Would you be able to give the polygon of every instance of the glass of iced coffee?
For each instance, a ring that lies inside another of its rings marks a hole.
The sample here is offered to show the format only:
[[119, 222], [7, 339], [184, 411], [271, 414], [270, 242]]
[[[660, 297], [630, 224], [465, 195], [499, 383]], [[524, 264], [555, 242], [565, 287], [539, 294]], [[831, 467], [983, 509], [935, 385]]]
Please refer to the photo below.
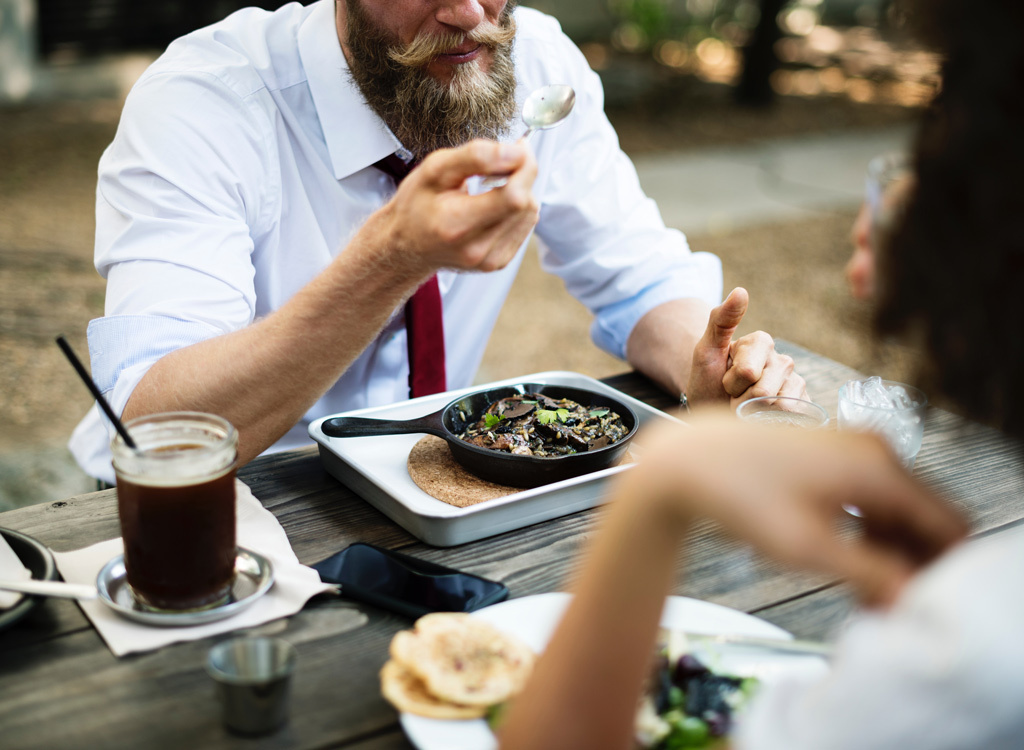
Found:
[[152, 414], [129, 421], [126, 426], [137, 448], [129, 448], [118, 435], [112, 443], [127, 582], [140, 606], [155, 611], [184, 611], [209, 609], [229, 600], [235, 573], [236, 548], [235, 473], [237, 462], [237, 432], [229, 422], [215, 415], [191, 412]]

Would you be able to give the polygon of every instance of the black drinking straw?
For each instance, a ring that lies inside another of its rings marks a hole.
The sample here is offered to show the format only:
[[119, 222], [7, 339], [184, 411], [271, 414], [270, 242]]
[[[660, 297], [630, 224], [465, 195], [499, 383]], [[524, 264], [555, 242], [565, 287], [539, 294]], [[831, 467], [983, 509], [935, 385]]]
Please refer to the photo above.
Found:
[[111, 421], [127, 446], [134, 450], [138, 450], [135, 441], [131, 438], [120, 418], [114, 412], [83, 365], [66, 340], [61, 334], [54, 339], [92, 394], [106, 415]]

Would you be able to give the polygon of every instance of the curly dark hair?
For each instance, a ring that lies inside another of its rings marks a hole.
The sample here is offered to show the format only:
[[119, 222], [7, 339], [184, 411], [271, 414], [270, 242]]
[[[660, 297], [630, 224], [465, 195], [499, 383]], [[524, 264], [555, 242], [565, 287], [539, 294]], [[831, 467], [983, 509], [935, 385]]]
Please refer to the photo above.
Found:
[[920, 339], [926, 354], [919, 377], [926, 389], [944, 394], [974, 418], [993, 424], [1020, 438], [1024, 434], [1024, 305], [1017, 296], [1024, 288], [1024, 47], [1019, 42], [1024, 25], [1024, 3], [1018, 0], [924, 0], [917, 12], [924, 38], [943, 52], [942, 88], [925, 117], [918, 132], [913, 157], [917, 180], [913, 195], [879, 258], [880, 295], [875, 327], [881, 333], [909, 333]]

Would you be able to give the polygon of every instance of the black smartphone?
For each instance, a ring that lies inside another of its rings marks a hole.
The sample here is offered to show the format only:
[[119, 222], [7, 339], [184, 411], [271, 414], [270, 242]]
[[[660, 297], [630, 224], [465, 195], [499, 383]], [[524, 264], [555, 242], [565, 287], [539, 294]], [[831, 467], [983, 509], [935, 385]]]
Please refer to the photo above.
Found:
[[414, 618], [436, 611], [469, 612], [505, 600], [510, 593], [505, 584], [369, 544], [356, 543], [312, 566], [324, 582], [340, 584], [342, 596], [383, 608]]

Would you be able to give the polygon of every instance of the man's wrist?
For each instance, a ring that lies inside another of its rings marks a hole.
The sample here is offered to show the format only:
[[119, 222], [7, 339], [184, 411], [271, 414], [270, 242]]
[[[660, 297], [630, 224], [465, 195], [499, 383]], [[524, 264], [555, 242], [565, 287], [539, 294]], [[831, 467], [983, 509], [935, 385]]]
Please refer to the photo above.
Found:
[[386, 279], [389, 286], [396, 285], [411, 292], [435, 273], [436, 269], [425, 263], [416, 250], [407, 245], [391, 201], [369, 216], [349, 242], [345, 250], [337, 257], [342, 258], [348, 253], [353, 261], [360, 257], [362, 267], [372, 269], [374, 276], [380, 280]]

